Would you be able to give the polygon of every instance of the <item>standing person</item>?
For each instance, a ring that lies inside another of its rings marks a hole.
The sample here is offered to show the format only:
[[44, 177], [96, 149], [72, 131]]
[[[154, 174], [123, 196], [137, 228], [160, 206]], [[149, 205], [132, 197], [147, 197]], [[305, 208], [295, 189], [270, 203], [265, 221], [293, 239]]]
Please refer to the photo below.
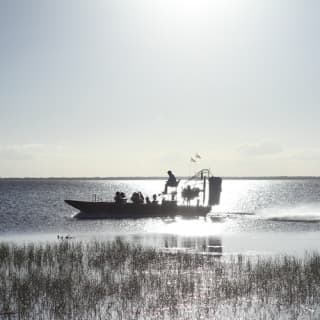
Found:
[[169, 177], [168, 178], [167, 183], [166, 181], [165, 187], [164, 194], [167, 194], [167, 188], [170, 187], [177, 187], [178, 183], [175, 176], [170, 169], [168, 172], [167, 171]]

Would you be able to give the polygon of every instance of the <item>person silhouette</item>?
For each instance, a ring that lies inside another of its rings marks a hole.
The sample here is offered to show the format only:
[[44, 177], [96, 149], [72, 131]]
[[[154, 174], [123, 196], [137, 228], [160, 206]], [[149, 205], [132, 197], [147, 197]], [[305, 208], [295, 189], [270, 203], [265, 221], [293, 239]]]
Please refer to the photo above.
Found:
[[155, 194], [154, 193], [152, 197], [153, 201], [152, 199], [152, 204], [158, 204], [157, 195]]
[[177, 187], [178, 183], [176, 178], [174, 174], [173, 174], [171, 170], [170, 170], [167, 172], [169, 177], [168, 178], [167, 183], [166, 181], [165, 187], [164, 194], [167, 194], [167, 191], [168, 187]]

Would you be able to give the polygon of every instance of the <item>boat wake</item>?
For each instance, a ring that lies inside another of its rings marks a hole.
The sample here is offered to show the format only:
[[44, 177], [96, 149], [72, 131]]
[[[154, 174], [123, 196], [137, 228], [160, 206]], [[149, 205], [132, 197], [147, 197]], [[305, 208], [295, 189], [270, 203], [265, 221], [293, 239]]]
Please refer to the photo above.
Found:
[[319, 219], [315, 218], [302, 219], [298, 217], [280, 217], [282, 218], [277, 218], [269, 219], [267, 219], [271, 221], [288, 222], [293, 222], [310, 223], [316, 223], [320, 222], [320, 217]]
[[320, 208], [319, 204], [310, 204], [306, 205], [302, 205], [294, 207], [280, 208], [271, 208], [259, 210], [257, 214], [259, 218], [272, 221], [283, 222], [318, 223], [320, 222]]
[[228, 212], [225, 214], [230, 215], [246, 216], [252, 216], [256, 214], [252, 212]]
[[217, 216], [224, 217], [229, 217], [246, 216], [253, 216], [256, 214], [252, 212], [228, 212], [230, 211], [224, 212], [216, 212], [212, 211], [209, 215], [208, 213], [208, 217], [213, 217]]

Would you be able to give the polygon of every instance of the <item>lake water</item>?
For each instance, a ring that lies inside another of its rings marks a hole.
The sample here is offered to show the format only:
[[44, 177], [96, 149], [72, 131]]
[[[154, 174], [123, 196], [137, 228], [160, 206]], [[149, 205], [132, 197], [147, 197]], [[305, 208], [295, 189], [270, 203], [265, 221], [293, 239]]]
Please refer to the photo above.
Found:
[[320, 238], [320, 179], [267, 179], [263, 180], [229, 179], [223, 180], [220, 205], [213, 207], [207, 218], [184, 219], [180, 217], [173, 219], [152, 218], [148, 219], [104, 220], [81, 221], [71, 218], [77, 211], [64, 203], [64, 199], [91, 200], [93, 194], [103, 200], [112, 200], [115, 192], [121, 190], [130, 196], [135, 190], [150, 196], [163, 190], [164, 181], [160, 180], [73, 180], [63, 179], [13, 180], [0, 180], [0, 240], [21, 242], [36, 241], [52, 241], [57, 239], [57, 235], [69, 235], [78, 240], [122, 238], [126, 240], [167, 250], [180, 250], [212, 253], [217, 255], [242, 254], [250, 255], [263, 254], [286, 254], [302, 255], [307, 251], [317, 251]]

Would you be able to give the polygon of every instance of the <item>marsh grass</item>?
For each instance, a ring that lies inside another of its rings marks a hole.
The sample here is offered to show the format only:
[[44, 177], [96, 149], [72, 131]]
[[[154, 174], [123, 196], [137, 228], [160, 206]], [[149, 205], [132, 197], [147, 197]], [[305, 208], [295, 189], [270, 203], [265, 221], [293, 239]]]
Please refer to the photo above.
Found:
[[222, 260], [210, 255], [192, 254], [180, 252], [170, 253], [131, 245], [120, 240], [109, 242], [90, 242], [86, 243], [64, 241], [55, 243], [18, 245], [0, 242], [0, 319], [29, 319], [228, 319], [232, 318], [251, 319], [317, 319], [319, 315], [320, 291], [320, 254], [306, 254], [304, 258], [286, 256], [249, 258], [241, 255]]

